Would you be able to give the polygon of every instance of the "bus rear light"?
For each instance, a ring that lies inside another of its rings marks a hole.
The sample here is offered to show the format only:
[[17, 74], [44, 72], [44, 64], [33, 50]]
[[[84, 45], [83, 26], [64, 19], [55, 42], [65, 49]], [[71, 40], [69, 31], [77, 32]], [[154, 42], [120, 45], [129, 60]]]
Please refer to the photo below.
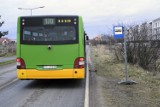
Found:
[[74, 68], [84, 68], [84, 58], [82, 57], [78, 57], [77, 59], [76, 57], [74, 64]]
[[16, 59], [17, 65], [17, 69], [25, 69], [26, 68], [24, 60], [22, 58], [18, 58]]

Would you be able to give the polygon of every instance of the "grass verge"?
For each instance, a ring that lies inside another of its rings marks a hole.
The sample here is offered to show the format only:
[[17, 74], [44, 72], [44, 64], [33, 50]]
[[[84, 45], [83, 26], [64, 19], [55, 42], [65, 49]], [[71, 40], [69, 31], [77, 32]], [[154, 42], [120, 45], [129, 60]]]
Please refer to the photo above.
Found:
[[14, 60], [4, 61], [5, 62], [0, 62], [0, 66], [7, 65], [13, 63], [15, 63], [15, 58]]
[[92, 62], [97, 70], [97, 75], [103, 77], [104, 82], [103, 80], [102, 92], [101, 92], [106, 102], [106, 106], [113, 107], [160, 107], [160, 78], [158, 74], [155, 76], [150, 72], [143, 69], [137, 65], [128, 64], [129, 79], [131, 79], [139, 83], [135, 85], [119, 85], [117, 82], [125, 78], [124, 71], [124, 63], [117, 61], [115, 57], [114, 50], [109, 50], [109, 47], [102, 45], [98, 45], [100, 46], [92, 46], [91, 49], [91, 56]]
[[10, 53], [7, 54], [3, 57], [9, 57], [16, 56], [16, 54]]

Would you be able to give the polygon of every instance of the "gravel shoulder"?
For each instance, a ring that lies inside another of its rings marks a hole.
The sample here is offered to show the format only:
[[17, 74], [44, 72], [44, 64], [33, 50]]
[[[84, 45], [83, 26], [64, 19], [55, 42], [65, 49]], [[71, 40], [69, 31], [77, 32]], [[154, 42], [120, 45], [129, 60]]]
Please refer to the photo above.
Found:
[[105, 106], [106, 107], [104, 103], [104, 99], [102, 93], [103, 82], [102, 84], [103, 79], [99, 76], [97, 76], [95, 72], [90, 72], [90, 94], [89, 92], [90, 98], [90, 105], [89, 103], [90, 107], [104, 107]]

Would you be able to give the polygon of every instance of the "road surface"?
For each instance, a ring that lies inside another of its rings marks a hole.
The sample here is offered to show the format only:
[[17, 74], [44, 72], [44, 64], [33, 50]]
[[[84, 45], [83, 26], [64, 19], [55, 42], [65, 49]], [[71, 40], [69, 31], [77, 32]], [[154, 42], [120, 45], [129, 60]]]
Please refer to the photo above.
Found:
[[16, 63], [1, 67], [0, 68], [0, 107], [84, 107], [85, 104], [83, 103], [86, 101], [85, 96], [85, 79], [81, 80], [17, 80], [16, 75]]
[[[7, 69], [9, 70], [3, 69], [5, 71], [0, 71], [3, 73], [0, 73], [0, 107], [83, 107], [84, 105], [84, 96], [85, 84], [85, 80], [39, 80], [15, 80], [16, 78], [16, 70], [14, 69], [13, 70]], [[15, 64], [14, 64], [9, 67], [9, 68], [15, 68]]]

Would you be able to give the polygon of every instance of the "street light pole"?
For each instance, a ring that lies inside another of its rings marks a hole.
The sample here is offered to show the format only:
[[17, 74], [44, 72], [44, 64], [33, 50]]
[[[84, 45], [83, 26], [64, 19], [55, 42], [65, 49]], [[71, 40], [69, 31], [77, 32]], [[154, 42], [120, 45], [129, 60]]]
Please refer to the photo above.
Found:
[[42, 7], [30, 8], [17, 8], [20, 10], [30, 10], [31, 15], [32, 17], [32, 11], [36, 9], [43, 8], [46, 6], [40, 6]]
[[32, 8], [31, 10], [31, 17], [32, 15]]

